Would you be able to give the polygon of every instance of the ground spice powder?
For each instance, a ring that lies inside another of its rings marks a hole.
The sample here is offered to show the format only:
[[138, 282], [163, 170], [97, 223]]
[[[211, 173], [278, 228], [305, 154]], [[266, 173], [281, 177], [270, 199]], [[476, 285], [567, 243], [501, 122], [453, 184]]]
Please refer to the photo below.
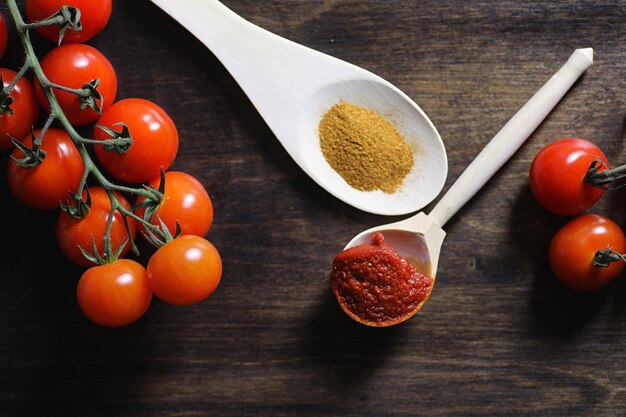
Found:
[[340, 174], [349, 185], [356, 189], [363, 191], [381, 190], [387, 193], [393, 193], [401, 186], [405, 177], [411, 170], [413, 163], [413, 152], [402, 136], [390, 122], [377, 113], [356, 105], [342, 102], [333, 106], [323, 116], [318, 128], [321, 148], [324, 157], [335, 171]]

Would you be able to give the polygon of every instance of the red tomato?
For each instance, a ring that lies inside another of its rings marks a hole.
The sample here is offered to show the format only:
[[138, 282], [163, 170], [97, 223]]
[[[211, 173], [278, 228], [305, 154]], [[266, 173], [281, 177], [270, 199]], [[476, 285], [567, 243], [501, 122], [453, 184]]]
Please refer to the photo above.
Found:
[[[42, 209], [51, 209], [59, 207], [60, 203], [66, 201], [69, 197], [69, 192], [76, 192], [80, 184], [84, 169], [83, 159], [70, 137], [63, 129], [49, 128], [44, 137], [41, 148], [46, 154], [42, 162], [33, 168], [19, 166], [12, 158], [9, 162], [7, 168], [7, 178], [10, 190], [15, 197], [24, 204], [33, 208]], [[17, 148], [12, 151], [12, 156], [19, 159], [24, 157], [24, 153]], [[28, 136], [21, 142], [28, 147], [32, 148], [32, 138]], [[36, 130], [35, 135], [39, 134], [41, 130]]]
[[152, 293], [145, 268], [136, 261], [125, 259], [120, 259], [111, 263], [91, 267], [82, 274], [77, 287], [77, 298], [80, 308], [89, 319], [100, 325], [108, 327], [119, 327], [133, 323], [147, 311], [152, 299]]
[[[34, 88], [28, 79], [22, 77], [16, 84], [10, 94], [14, 100], [10, 106], [14, 114], [0, 113], [0, 150], [7, 150], [13, 147], [10, 137], [20, 140], [29, 135], [39, 116], [39, 106]], [[0, 68], [0, 73], [2, 77], [4, 87], [9, 86], [16, 76], [16, 72], [4, 68]]]
[[[114, 102], [117, 90], [117, 78], [114, 68], [104, 55], [91, 46], [82, 44], [71, 44], [54, 48], [41, 59], [41, 66], [49, 81], [56, 84], [75, 89], [80, 89], [85, 84], [97, 79], [101, 81], [97, 89], [104, 101], [99, 103], [100, 107], [103, 112]], [[100, 115], [88, 107], [82, 110], [80, 100], [74, 93], [52, 89], [58, 102], [70, 122], [75, 125], [84, 125], [95, 121]], [[39, 82], [35, 80], [35, 88], [38, 100], [45, 109], [49, 111], [50, 107]]]
[[[80, 20], [83, 28], [79, 31], [75, 32], [68, 28], [65, 32], [62, 43], [79, 43], [87, 41], [102, 31], [108, 22], [111, 13], [112, 5], [112, 0], [25, 0], [25, 8], [28, 19], [32, 22], [43, 20], [60, 10], [62, 5], [72, 6], [80, 9], [81, 15]], [[59, 36], [59, 25], [38, 27], [35, 29], [39, 34], [52, 41], [58, 42]]]
[[[92, 235], [95, 240], [98, 251], [102, 255], [103, 247], [103, 240], [111, 207], [110, 200], [104, 188], [97, 186], [89, 189], [92, 201], [89, 213], [81, 219], [75, 219], [65, 212], [61, 211], [57, 220], [56, 233], [57, 243], [64, 254], [73, 262], [79, 265], [87, 267], [93, 266], [95, 264], [86, 258], [78, 248], [81, 247], [92, 254]], [[128, 239], [128, 235], [121, 212], [116, 211], [113, 220], [110, 234], [113, 251], [117, 250], [122, 243]], [[120, 193], [114, 193], [125, 208], [130, 209], [130, 204]], [[129, 224], [133, 238], [136, 234], [136, 223], [134, 219], [128, 218]], [[124, 256], [130, 249], [130, 241], [124, 248], [120, 256]], [[86, 200], [86, 192], [83, 192], [83, 200]]]
[[6, 49], [8, 38], [7, 24], [4, 16], [0, 11], [0, 57], [2, 57]]
[[221, 258], [216, 248], [204, 238], [192, 235], [186, 235], [177, 238], [167, 243], [156, 251], [149, 260], [147, 270], [151, 286], [155, 294], [162, 300], [168, 303], [178, 305], [190, 305], [203, 300], [213, 293], [220, 281], [222, 272], [222, 265]]
[[[204, 186], [194, 177], [184, 172], [168, 171], [165, 175], [165, 187], [164, 198], [153, 217], [151, 223], [160, 226], [159, 219], [163, 221], [171, 233], [175, 233], [177, 221], [180, 226], [183, 234], [202, 236], [207, 234], [211, 226], [213, 218], [213, 209], [212, 202]], [[159, 178], [149, 183], [157, 190], [161, 182]], [[143, 218], [146, 208], [139, 208], [134, 213]], [[136, 206], [145, 201], [144, 197], [139, 197], [136, 202]], [[139, 227], [143, 232], [143, 225], [139, 223]]]
[[624, 267], [624, 261], [613, 262], [607, 267], [593, 266], [594, 256], [598, 250], [603, 250], [610, 248], [622, 254], [626, 252], [626, 238], [620, 227], [606, 217], [588, 214], [577, 217], [566, 224], [557, 232], [551, 241], [549, 255], [550, 263], [555, 275], [562, 283], [571, 288], [583, 291], [589, 291], [601, 288], [616, 278], [622, 271]]
[[[113, 125], [119, 122], [123, 122], [128, 126], [133, 142], [127, 152], [122, 154], [112, 151], [106, 151], [100, 146], [95, 147], [96, 154], [100, 162], [112, 175], [121, 180], [132, 183], [143, 183], [159, 178], [161, 169], [167, 170], [174, 160], [178, 149], [179, 138], [175, 124], [163, 109], [156, 104], [147, 100], [135, 98], [128, 98], [116, 103], [100, 117], [97, 124], [119, 131], [121, 127]], [[93, 135], [96, 140], [103, 140], [111, 137], [102, 130], [96, 127]]]
[[601, 170], [605, 169], [608, 164], [604, 153], [595, 145], [587, 140], [575, 138], [565, 138], [552, 143], [543, 148], [535, 157], [530, 168], [530, 185], [532, 193], [541, 206], [553, 213], [561, 215], [571, 215], [579, 213], [592, 206], [603, 195], [603, 190], [588, 184], [583, 180], [592, 162], [597, 159], [601, 160], [605, 165]]

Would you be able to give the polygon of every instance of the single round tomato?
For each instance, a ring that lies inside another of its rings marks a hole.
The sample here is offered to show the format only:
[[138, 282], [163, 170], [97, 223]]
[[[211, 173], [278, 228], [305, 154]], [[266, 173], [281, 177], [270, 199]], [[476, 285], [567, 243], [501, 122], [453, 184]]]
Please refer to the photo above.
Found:
[[554, 236], [550, 245], [549, 258], [552, 269], [557, 278], [568, 287], [583, 291], [589, 291], [601, 288], [616, 278], [622, 271], [624, 267], [624, 261], [613, 262], [607, 267], [593, 266], [593, 260], [597, 251], [609, 248], [621, 254], [626, 252], [626, 238], [618, 225], [604, 216], [588, 214], [580, 216], [566, 223]]
[[[187, 173], [175, 171], [169, 171], [165, 174], [165, 187], [163, 200], [153, 215], [151, 223], [160, 227], [160, 220], [162, 220], [171, 233], [175, 232], [177, 222], [181, 228], [181, 233], [202, 236], [207, 234], [211, 226], [213, 218], [213, 207], [212, 202], [206, 190], [200, 181]], [[161, 180], [159, 178], [150, 182], [155, 189], [159, 189]], [[141, 207], [134, 212], [143, 219], [145, 212], [145, 208]], [[135, 206], [139, 205], [146, 198], [138, 197]], [[144, 230], [143, 224], [139, 223], [140, 231]]]
[[[16, 84], [10, 94], [14, 100], [10, 107], [13, 111], [13, 115], [5, 112], [0, 113], [0, 150], [5, 150], [10, 149], [14, 146], [10, 139], [12, 137], [19, 140], [29, 135], [39, 116], [39, 104], [33, 87], [30, 81], [23, 76]], [[4, 87], [8, 87], [17, 75], [14, 71], [0, 67], [0, 74], [2, 77]]]
[[94, 131], [94, 139], [101, 141], [111, 137], [97, 126], [100, 125], [120, 132], [120, 127], [114, 125], [123, 121], [127, 126], [133, 141], [127, 152], [123, 154], [113, 151], [106, 151], [102, 146], [96, 146], [95, 151], [98, 158], [107, 171], [120, 180], [132, 183], [145, 183], [160, 177], [160, 169], [167, 170], [174, 160], [178, 149], [179, 138], [175, 124], [165, 111], [155, 103], [144, 99], [128, 98], [117, 102], [101, 116]]
[[[61, 251], [73, 262], [79, 265], [87, 267], [93, 266], [95, 264], [85, 257], [80, 250], [79, 247], [93, 255], [92, 244], [92, 235], [100, 256], [104, 250], [103, 241], [110, 213], [111, 203], [105, 189], [99, 186], [89, 188], [91, 199], [91, 208], [88, 214], [81, 219], [75, 219], [63, 210], [59, 214], [56, 227], [56, 239]], [[120, 212], [116, 211], [112, 221], [110, 236], [113, 252], [117, 251], [120, 245], [129, 239], [123, 217]], [[127, 219], [133, 239], [136, 234], [136, 221], [129, 217]], [[119, 193], [114, 194], [126, 209], [130, 209], [130, 203]], [[124, 256], [131, 248], [129, 241], [124, 247], [120, 256]], [[82, 201], [86, 201], [87, 194], [85, 190]]]
[[3, 13], [0, 12], [0, 57], [2, 57], [3, 56], [7, 46], [8, 36], [7, 23]]
[[550, 212], [561, 215], [572, 215], [580, 213], [593, 205], [603, 195], [603, 190], [586, 183], [584, 179], [593, 161], [598, 159], [604, 164], [600, 171], [605, 170], [608, 164], [605, 154], [595, 145], [585, 139], [573, 138], [564, 138], [546, 146], [535, 157], [531, 165], [529, 174], [531, 191], [540, 205]]
[[127, 325], [137, 321], [147, 310], [152, 300], [152, 293], [145, 268], [136, 261], [125, 259], [120, 259], [110, 263], [91, 267], [82, 274], [77, 287], [77, 300], [82, 311], [92, 321], [102, 326], [109, 327], [118, 327]]
[[185, 235], [174, 239], [158, 249], [151, 257], [147, 266], [147, 271], [151, 286], [156, 296], [168, 303], [176, 305], [190, 305], [203, 300], [213, 293], [220, 281], [222, 272], [222, 265], [221, 258], [216, 248], [208, 241], [201, 237], [193, 235]]
[[[117, 78], [114, 68], [105, 56], [96, 49], [88, 45], [82, 44], [70, 44], [54, 48], [41, 59], [41, 66], [50, 82], [74, 89], [80, 89], [83, 85], [97, 79], [101, 80], [96, 90], [102, 95], [102, 101], [98, 101], [101, 111], [106, 111], [114, 101], [117, 93]], [[56, 98], [69, 121], [75, 125], [84, 125], [98, 120], [99, 114], [89, 107], [81, 110], [81, 101], [75, 94], [57, 89], [52, 89]], [[48, 111], [51, 109], [40, 83], [36, 79], [35, 86], [37, 97], [42, 106]]]
[[[111, 13], [112, 5], [112, 0], [25, 0], [25, 8], [28, 19], [32, 22], [43, 20], [60, 10], [63, 5], [77, 7], [81, 12], [80, 21], [82, 25], [82, 30], [75, 32], [68, 28], [65, 32], [61, 43], [80, 43], [88, 41], [102, 31], [108, 22]], [[37, 27], [35, 30], [42, 36], [54, 42], [58, 42], [59, 36], [59, 26], [57, 25]]]
[[[84, 170], [84, 162], [78, 150], [68, 134], [63, 129], [49, 128], [44, 137], [41, 148], [46, 153], [42, 162], [33, 167], [25, 167], [18, 165], [12, 158], [7, 164], [7, 180], [10, 189], [15, 198], [30, 207], [38, 209], [51, 209], [59, 207], [60, 203], [66, 201], [69, 197], [69, 192], [76, 192], [80, 184]], [[17, 148], [12, 151], [12, 157], [19, 159], [24, 158], [24, 153]], [[32, 148], [32, 138], [28, 136], [21, 142], [28, 147]], [[38, 130], [34, 132], [36, 136], [42, 131]]]

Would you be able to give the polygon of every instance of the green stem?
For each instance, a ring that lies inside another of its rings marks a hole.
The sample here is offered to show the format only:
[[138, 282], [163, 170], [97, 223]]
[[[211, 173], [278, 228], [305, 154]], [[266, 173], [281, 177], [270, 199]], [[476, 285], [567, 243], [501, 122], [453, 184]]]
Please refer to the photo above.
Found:
[[121, 213], [128, 217], [135, 219], [137, 221], [143, 223], [144, 227], [150, 229], [161, 237], [163, 232], [161, 231], [160, 227], [149, 222], [122, 206], [118, 207], [118, 209]]
[[62, 16], [56, 16], [53, 18], [47, 18], [43, 20], [29, 23], [24, 23], [23, 26], [26, 29], [32, 29], [40, 27], [56, 25], [61, 25], [64, 21], [64, 20]]
[[614, 250], [609, 247], [603, 250], [598, 250], [595, 254], [593, 260], [593, 266], [602, 267], [607, 267], [613, 262], [626, 262], [626, 254], [621, 254]]
[[110, 139], [98, 140], [87, 138], [81, 137], [80, 135], [74, 140], [84, 144], [88, 144], [100, 146], [104, 146], [113, 145], [111, 146], [119, 145], [123, 145], [129, 142], [124, 139]]
[[602, 160], [596, 159], [591, 164], [584, 178], [585, 182], [597, 188], [604, 190], [611, 190], [621, 188], [625, 184], [613, 185], [618, 181], [626, 178], [626, 165], [600, 171], [600, 168], [607, 165]]
[[103, 248], [104, 256], [107, 261], [111, 260], [111, 256], [114, 252], [112, 246], [110, 235], [114, 217], [119, 204], [119, 202], [117, 198], [114, 194], [112, 190], [107, 190], [107, 194], [109, 198], [111, 205], [109, 215], [107, 221], [106, 228], [103, 241]]
[[79, 97], [88, 97], [89, 95], [89, 91], [83, 88], [72, 88], [62, 85], [50, 82], [49, 84], [50, 88], [56, 89], [70, 93], [75, 95]]
[[44, 137], [46, 133], [55, 119], [54, 115], [50, 114], [41, 130], [39, 134], [35, 139], [33, 145], [40, 146], [41, 146]]
[[6, 93], [10, 93], [13, 89], [17, 83], [25, 74], [31, 67], [30, 59], [26, 58], [25, 58], [22, 66], [12, 81], [4, 90]]
[[[91, 171], [91, 167], [87, 164], [84, 163], [84, 167], [83, 172], [79, 186], [77, 190], [76, 195], [82, 198], [83, 192], [86, 186], [89, 175]], [[83, 144], [78, 144], [77, 147], [81, 156], [85, 153], [88, 153], [87, 149], [85, 148]], [[84, 157], [83, 160], [84, 162]]]

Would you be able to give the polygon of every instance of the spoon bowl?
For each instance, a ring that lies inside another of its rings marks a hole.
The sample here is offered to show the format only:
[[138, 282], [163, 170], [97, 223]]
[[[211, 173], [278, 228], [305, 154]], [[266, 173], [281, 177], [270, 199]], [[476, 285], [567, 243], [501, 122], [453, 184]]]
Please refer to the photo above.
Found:
[[[210, 49], [236, 80], [282, 145], [297, 164], [318, 184], [334, 196], [352, 206], [367, 212], [383, 215], [401, 215], [414, 212], [429, 204], [442, 190], [447, 174], [447, 158], [443, 141], [430, 119], [416, 103], [400, 90], [384, 79], [362, 68], [283, 38], [246, 21], [216, 0], [151, 0], [186, 28]], [[318, 126], [325, 112], [340, 102], [347, 102], [376, 112], [391, 122], [414, 151], [414, 165], [400, 188], [394, 194], [380, 191], [364, 192], [351, 187], [325, 160], [319, 143]]]
[[[346, 245], [345, 249], [371, 241], [374, 233], [379, 232], [383, 234], [385, 242], [410, 262], [417, 266], [419, 271], [431, 277], [434, 283], [442, 245], [446, 234], [442, 228], [446, 223], [492, 176], [515, 152], [539, 125], [575, 82], [593, 64], [593, 50], [589, 48], [575, 50], [568, 60], [502, 128], [472, 162], [428, 215], [422, 212], [404, 220], [371, 228], [358, 234]], [[425, 304], [421, 303], [417, 310]]]

